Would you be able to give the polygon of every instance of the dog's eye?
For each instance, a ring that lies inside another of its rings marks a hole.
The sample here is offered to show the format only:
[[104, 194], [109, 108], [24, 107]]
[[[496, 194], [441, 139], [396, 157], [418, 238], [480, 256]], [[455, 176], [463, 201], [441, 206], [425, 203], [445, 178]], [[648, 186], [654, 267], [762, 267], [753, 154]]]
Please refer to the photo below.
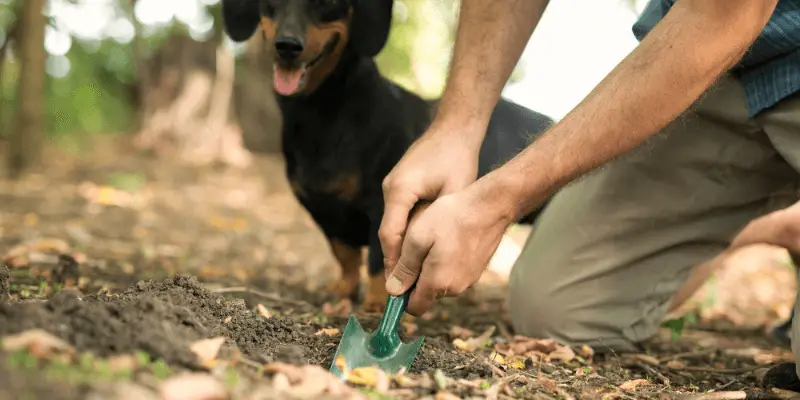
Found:
[[346, 17], [347, 13], [347, 4], [342, 0], [315, 0], [312, 2], [314, 11], [322, 22], [332, 22]]
[[280, 6], [282, 0], [265, 0], [261, 2], [262, 6], [262, 11], [264, 15], [270, 17], [274, 17], [277, 10]]

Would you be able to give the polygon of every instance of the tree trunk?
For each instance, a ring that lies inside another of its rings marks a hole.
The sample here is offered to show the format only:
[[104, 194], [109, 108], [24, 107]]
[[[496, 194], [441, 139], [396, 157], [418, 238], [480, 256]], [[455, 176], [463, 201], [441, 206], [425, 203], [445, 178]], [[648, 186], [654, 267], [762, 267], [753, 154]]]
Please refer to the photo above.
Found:
[[19, 80], [18, 94], [19, 104], [16, 126], [12, 129], [9, 139], [9, 171], [11, 178], [18, 178], [24, 170], [36, 162], [42, 141], [44, 113], [44, 91], [46, 54], [44, 46], [45, 18], [42, 13], [46, 0], [25, 0], [20, 21], [19, 47], [21, 72]]
[[176, 156], [184, 162], [197, 165], [205, 165], [216, 163], [237, 167], [246, 167], [251, 161], [251, 156], [243, 144], [241, 131], [231, 112], [234, 86], [235, 62], [234, 56], [215, 41], [198, 42], [185, 35], [176, 35], [170, 37], [147, 62], [149, 79], [145, 83], [142, 107], [145, 111], [142, 123], [142, 128], [136, 136], [134, 143], [140, 150], [152, 150], [161, 155]]

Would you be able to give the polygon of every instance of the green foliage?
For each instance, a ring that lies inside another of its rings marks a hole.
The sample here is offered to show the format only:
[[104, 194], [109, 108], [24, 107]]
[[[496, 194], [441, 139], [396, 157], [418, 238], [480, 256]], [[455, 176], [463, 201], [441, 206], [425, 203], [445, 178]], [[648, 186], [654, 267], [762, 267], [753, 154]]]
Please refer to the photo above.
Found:
[[[55, 77], [48, 74], [46, 81], [45, 123], [51, 137], [77, 134], [81, 135], [129, 130], [135, 121], [135, 115], [130, 94], [133, 82], [132, 61], [130, 48], [109, 40], [104, 40], [95, 48], [91, 45], [75, 41], [67, 56], [48, 58], [49, 65], [68, 65], [69, 71], [65, 77]], [[18, 107], [16, 100], [16, 82], [20, 72], [16, 60], [8, 60], [4, 68], [3, 85], [0, 89], [0, 102], [9, 107], [3, 107], [3, 120], [8, 121]]]
[[695, 326], [697, 323], [697, 316], [693, 313], [689, 312], [680, 317], [665, 321], [662, 326], [670, 329], [671, 340], [675, 341], [679, 340], [686, 326]]
[[[133, 43], [120, 43], [110, 38], [102, 38], [95, 40], [83, 40], [72, 36], [72, 46], [65, 56], [49, 56], [46, 82], [45, 123], [50, 139], [69, 145], [78, 143], [90, 135], [105, 133], [128, 132], [135, 128], [137, 115], [134, 95], [137, 83]], [[20, 73], [18, 59], [9, 56], [0, 70], [0, 117], [6, 129], [0, 129], [0, 136], [11, 129], [18, 106], [16, 99], [16, 87]], [[157, 50], [166, 39], [175, 34], [188, 34], [188, 30], [183, 24], [173, 21], [170, 25], [148, 30], [146, 36], [139, 38], [145, 51], [142, 56], [147, 57]], [[0, 41], [3, 33], [13, 24], [18, 14], [10, 6], [3, 6], [0, 0]], [[120, 15], [132, 11], [120, 8]], [[69, 72], [63, 74], [65, 67]]]
[[134, 192], [140, 189], [146, 182], [146, 178], [142, 173], [128, 172], [111, 172], [108, 177], [108, 186], [127, 191]]

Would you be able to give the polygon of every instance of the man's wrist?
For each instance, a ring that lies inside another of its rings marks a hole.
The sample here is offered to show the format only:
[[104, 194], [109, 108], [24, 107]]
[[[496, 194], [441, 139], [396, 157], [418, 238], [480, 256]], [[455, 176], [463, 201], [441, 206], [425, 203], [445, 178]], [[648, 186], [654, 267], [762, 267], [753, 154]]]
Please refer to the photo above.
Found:
[[474, 115], [453, 112], [445, 114], [439, 113], [431, 124], [426, 133], [428, 135], [443, 136], [465, 144], [475, 149], [476, 155], [484, 140], [488, 124], [488, 118], [483, 119]]
[[540, 196], [530, 196], [531, 190], [526, 188], [527, 178], [514, 169], [502, 167], [479, 179], [472, 185], [477, 197], [491, 210], [496, 214], [497, 218], [507, 224], [515, 223], [529, 212], [527, 208], [530, 203]]

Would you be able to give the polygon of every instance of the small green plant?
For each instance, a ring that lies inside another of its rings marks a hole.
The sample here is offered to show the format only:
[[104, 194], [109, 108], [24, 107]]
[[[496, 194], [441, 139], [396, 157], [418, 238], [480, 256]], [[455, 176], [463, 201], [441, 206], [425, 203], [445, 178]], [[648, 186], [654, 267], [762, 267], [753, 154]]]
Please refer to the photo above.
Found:
[[665, 322], [661, 325], [670, 329], [670, 334], [672, 342], [679, 340], [681, 337], [683, 332], [687, 325], [690, 326], [695, 326], [697, 322], [696, 317], [694, 313], [689, 312], [678, 318], [665, 321]]
[[151, 358], [149, 354], [149, 353], [139, 350], [134, 353], [134, 357], [137, 365], [142, 366], [149, 365], [151, 362]]
[[153, 373], [157, 380], [163, 381], [170, 377], [172, 374], [171, 368], [169, 367], [163, 359], [159, 359], [150, 366], [151, 372]]
[[144, 175], [140, 173], [122, 172], [114, 172], [109, 174], [108, 179], [108, 186], [118, 189], [133, 192], [140, 190], [142, 186], [146, 183], [146, 179]]
[[223, 379], [227, 388], [233, 390], [239, 384], [240, 378], [239, 373], [235, 369], [231, 368], [226, 368], [224, 372]]
[[13, 369], [22, 370], [30, 370], [36, 368], [38, 364], [38, 361], [35, 356], [26, 351], [16, 351], [11, 353], [6, 356], [6, 364], [9, 368]]

